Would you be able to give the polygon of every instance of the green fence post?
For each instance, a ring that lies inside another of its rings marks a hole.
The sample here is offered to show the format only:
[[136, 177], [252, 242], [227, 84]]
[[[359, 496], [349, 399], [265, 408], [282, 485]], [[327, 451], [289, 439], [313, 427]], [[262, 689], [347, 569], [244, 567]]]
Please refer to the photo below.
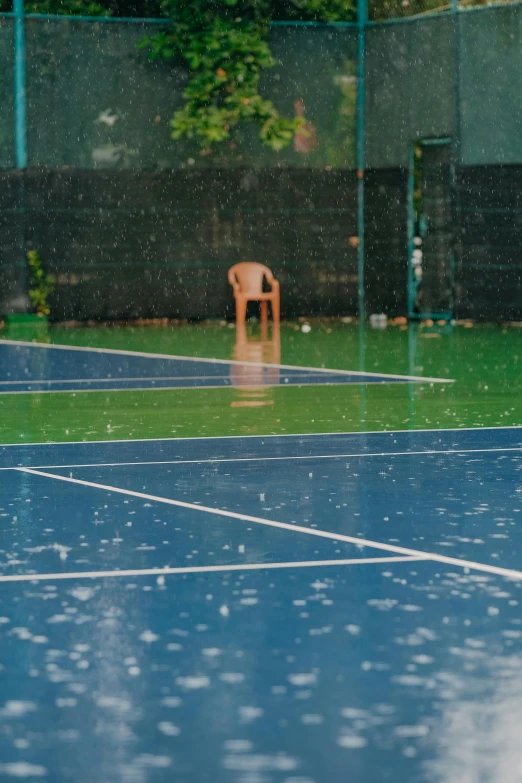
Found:
[[14, 93], [15, 105], [15, 137], [16, 167], [24, 170], [27, 166], [26, 116], [25, 62], [24, 0], [14, 0], [13, 8], [15, 17], [14, 39], [15, 73]]
[[367, 0], [357, 0], [357, 19], [358, 35], [357, 58], [357, 213], [358, 235], [358, 312], [361, 323], [365, 318], [365, 302], [364, 279], [365, 255], [364, 205], [365, 177], [365, 32], [368, 18], [367, 7]]
[[27, 294], [28, 282], [28, 274], [25, 256], [27, 223], [26, 218], [25, 170], [27, 166], [26, 88], [25, 63], [25, 33], [24, 0], [14, 0], [13, 4], [14, 20], [14, 86], [15, 134], [15, 160], [16, 168], [22, 172], [18, 182], [18, 205], [17, 209], [20, 219], [18, 247], [12, 261], [14, 268], [14, 276], [13, 283], [6, 302], [7, 314], [11, 315], [26, 312], [29, 305]]
[[409, 319], [415, 318], [414, 307], [417, 287], [414, 276], [413, 260], [414, 240], [414, 179], [415, 147], [414, 142], [410, 142], [408, 154], [408, 180], [407, 203], [407, 271], [408, 276], [407, 281], [407, 315]]
[[452, 317], [457, 318], [456, 271], [456, 256], [458, 240], [458, 234], [460, 230], [460, 201], [456, 174], [457, 166], [461, 160], [461, 101], [460, 88], [461, 66], [460, 25], [460, 10], [459, 0], [451, 0], [451, 9], [453, 17], [454, 59], [454, 119], [451, 171], [453, 239], [450, 260], [450, 275], [452, 286]]

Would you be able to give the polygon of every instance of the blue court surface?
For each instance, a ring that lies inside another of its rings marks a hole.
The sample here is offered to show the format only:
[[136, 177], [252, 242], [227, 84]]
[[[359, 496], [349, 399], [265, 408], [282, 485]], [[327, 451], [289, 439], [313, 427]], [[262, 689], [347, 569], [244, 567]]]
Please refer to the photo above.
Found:
[[381, 783], [510, 783], [522, 779], [522, 753], [519, 736], [522, 713], [522, 428], [170, 440], [0, 447], [0, 680], [0, 778], [59, 783]]
[[426, 378], [414, 376], [389, 375], [352, 371], [343, 371], [210, 359], [199, 359], [105, 349], [93, 349], [2, 340], [0, 344], [0, 393], [68, 392], [91, 391], [212, 388], [290, 385], [336, 385], [350, 383], [377, 383], [442, 382], [446, 379]]

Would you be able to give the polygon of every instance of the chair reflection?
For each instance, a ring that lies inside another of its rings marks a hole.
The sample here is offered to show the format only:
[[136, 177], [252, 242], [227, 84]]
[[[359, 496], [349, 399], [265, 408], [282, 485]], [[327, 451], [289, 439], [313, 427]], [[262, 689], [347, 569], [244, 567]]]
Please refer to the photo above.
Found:
[[233, 386], [254, 389], [264, 388], [275, 385], [279, 385], [280, 379], [280, 370], [279, 366], [281, 357], [280, 329], [278, 325], [273, 326], [270, 340], [268, 326], [265, 322], [261, 327], [260, 338], [249, 340], [246, 327], [238, 324], [236, 331], [236, 341], [233, 353], [233, 359], [237, 362], [242, 362], [246, 364], [231, 364], [231, 382]]

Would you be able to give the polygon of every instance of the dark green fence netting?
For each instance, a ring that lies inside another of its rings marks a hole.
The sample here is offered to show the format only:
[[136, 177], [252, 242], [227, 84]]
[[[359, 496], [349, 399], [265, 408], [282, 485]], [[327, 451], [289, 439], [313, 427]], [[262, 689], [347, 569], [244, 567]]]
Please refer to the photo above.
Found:
[[27, 71], [28, 158], [30, 166], [53, 168], [72, 166], [80, 168], [137, 168], [169, 167], [177, 164], [176, 153], [169, 139], [168, 114], [180, 104], [184, 76], [164, 63], [151, 64], [143, 53], [138, 52], [137, 47], [144, 34], [151, 31], [146, 25], [98, 22], [79, 22], [71, 20], [31, 20], [26, 22]]
[[420, 138], [453, 135], [455, 131], [455, 88], [456, 82], [454, 20], [447, 15], [442, 17], [411, 21], [400, 24], [387, 24], [371, 27], [366, 34], [366, 131], [365, 138], [367, 166], [371, 168], [407, 167], [411, 142]]
[[460, 88], [461, 162], [466, 165], [508, 163], [522, 163], [522, 5], [504, 7], [459, 14], [460, 38]]

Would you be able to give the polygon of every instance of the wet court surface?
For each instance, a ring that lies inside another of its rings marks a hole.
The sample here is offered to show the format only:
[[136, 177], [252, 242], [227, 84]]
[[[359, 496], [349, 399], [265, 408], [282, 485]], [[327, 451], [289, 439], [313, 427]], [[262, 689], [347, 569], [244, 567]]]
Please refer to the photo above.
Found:
[[57, 781], [193, 781], [315, 783], [326, 781], [512, 781], [522, 762], [518, 739], [522, 652], [520, 589], [522, 429], [504, 429], [143, 441], [2, 447], [0, 451], [0, 566], [2, 701], [0, 708], [0, 774], [5, 777]]

